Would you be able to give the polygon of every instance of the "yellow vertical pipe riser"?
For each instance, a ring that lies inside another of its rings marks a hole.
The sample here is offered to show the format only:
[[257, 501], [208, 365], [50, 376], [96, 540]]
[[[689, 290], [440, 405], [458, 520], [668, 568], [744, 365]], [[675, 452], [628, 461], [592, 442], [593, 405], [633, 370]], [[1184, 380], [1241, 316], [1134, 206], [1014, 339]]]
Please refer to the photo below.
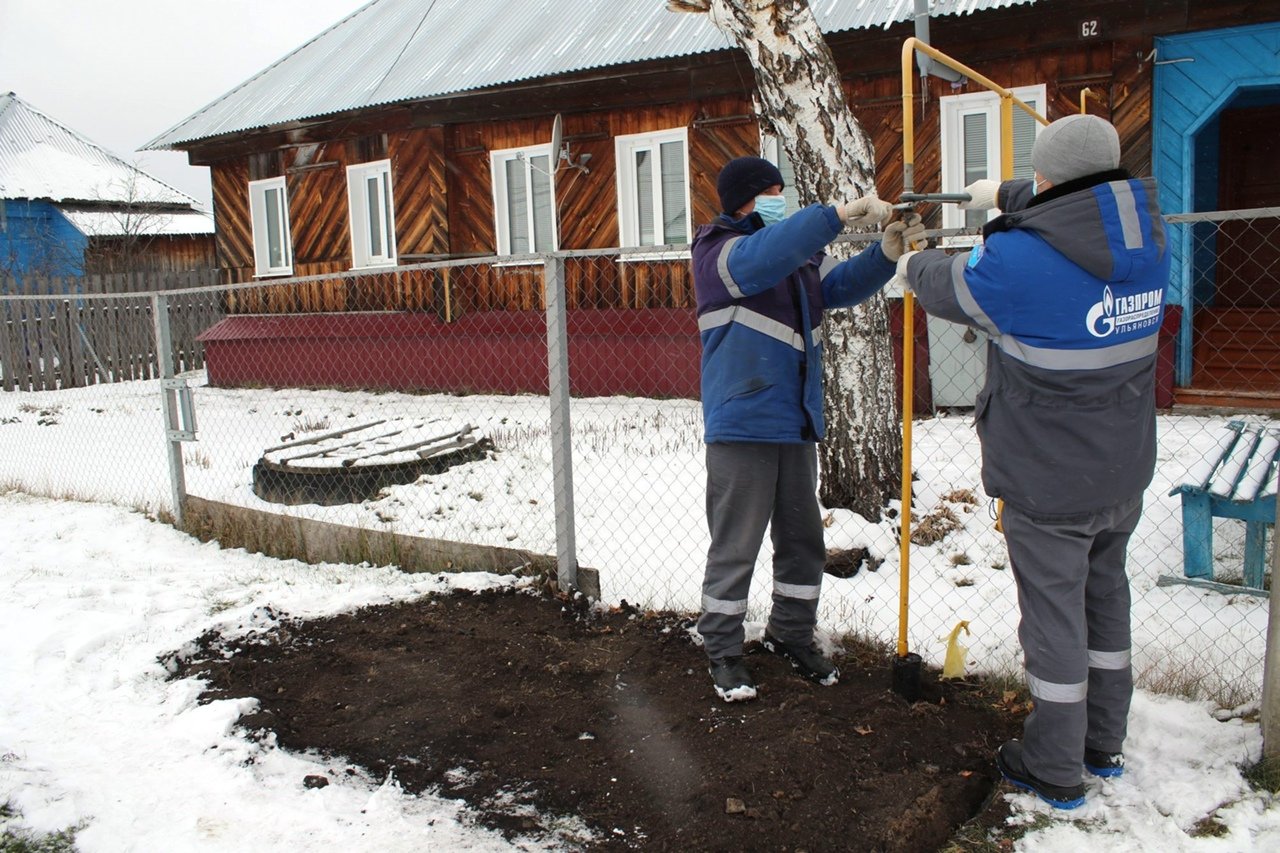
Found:
[[1013, 179], [1014, 167], [1013, 110], [1012, 95], [1001, 96], [1000, 106], [1001, 162], [1000, 167], [1001, 181]]
[[[911, 518], [911, 479], [912, 411], [914, 355], [914, 295], [909, 289], [904, 288], [903, 302], [902, 389], [903, 448], [902, 453], [900, 533], [900, 602], [897, 653], [900, 658], [908, 654], [907, 639]], [[906, 40], [902, 51], [904, 192], [914, 192], [914, 146], [912, 66], [915, 38]]]
[[[1001, 96], [1001, 173], [1003, 181], [1013, 177], [1013, 156], [1012, 109], [1015, 104], [1043, 125], [1049, 124], [1046, 119], [1007, 89], [913, 37], [904, 40], [901, 59], [903, 88], [903, 175], [904, 193], [914, 192], [914, 170], [913, 59], [916, 51], [922, 52], [945, 66], [956, 70], [970, 80]], [[902, 404], [903, 434], [900, 534], [900, 603], [897, 651], [900, 658], [908, 655], [907, 632], [909, 605], [909, 564], [910, 546], [912, 411], [914, 355], [914, 297], [910, 289], [904, 289], [903, 304], [903, 400]]]

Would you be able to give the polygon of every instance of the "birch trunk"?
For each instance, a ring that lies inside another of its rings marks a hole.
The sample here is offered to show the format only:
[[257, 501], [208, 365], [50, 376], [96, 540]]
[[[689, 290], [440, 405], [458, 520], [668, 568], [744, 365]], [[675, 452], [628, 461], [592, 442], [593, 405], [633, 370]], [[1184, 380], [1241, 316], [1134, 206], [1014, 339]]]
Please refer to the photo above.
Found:
[[[781, 142], [794, 169], [801, 203], [832, 203], [874, 192], [875, 163], [873, 145], [847, 105], [833, 56], [806, 0], [670, 0], [668, 7], [676, 11], [707, 12], [715, 26], [748, 54], [755, 76], [759, 112]], [[889, 335], [887, 299], [880, 293], [857, 307], [826, 312], [823, 328], [826, 438], [819, 446], [821, 481], [819, 496], [825, 507], [850, 508], [872, 521], [879, 521], [887, 501], [898, 494], [901, 474], [901, 435], [896, 407], [895, 372]], [[846, 244], [830, 247], [833, 257], [853, 254]]]

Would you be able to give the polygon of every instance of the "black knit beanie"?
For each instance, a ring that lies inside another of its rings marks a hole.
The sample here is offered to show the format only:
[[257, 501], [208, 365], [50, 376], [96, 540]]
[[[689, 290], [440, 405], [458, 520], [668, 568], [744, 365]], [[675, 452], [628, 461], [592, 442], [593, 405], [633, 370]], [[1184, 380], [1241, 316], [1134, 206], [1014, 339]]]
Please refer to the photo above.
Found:
[[762, 191], [773, 185], [784, 185], [782, 174], [774, 164], [760, 157], [749, 156], [737, 158], [728, 162], [720, 171], [717, 181], [717, 189], [722, 211], [730, 215], [735, 215], [738, 210]]

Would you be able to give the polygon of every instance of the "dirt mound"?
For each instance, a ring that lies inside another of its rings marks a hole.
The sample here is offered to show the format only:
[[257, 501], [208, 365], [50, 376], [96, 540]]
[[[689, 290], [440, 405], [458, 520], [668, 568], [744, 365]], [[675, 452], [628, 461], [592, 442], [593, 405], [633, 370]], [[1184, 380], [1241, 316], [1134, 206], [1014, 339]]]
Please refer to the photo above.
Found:
[[[479, 820], [513, 837], [560, 836], [571, 850], [936, 850], [986, 805], [987, 821], [1004, 806], [990, 797], [997, 780], [992, 758], [995, 746], [1018, 731], [1016, 716], [976, 688], [926, 677], [927, 699], [911, 706], [890, 690], [890, 660], [879, 650], [848, 646], [840, 658], [842, 680], [826, 689], [795, 677], [785, 662], [761, 650], [747, 657], [761, 687], [757, 702], [727, 705], [714, 697], [701, 650], [690, 640], [687, 617], [622, 611], [603, 613], [550, 597], [508, 591], [434, 597], [310, 622], [284, 621], [272, 631], [230, 644], [206, 635], [197, 654], [180, 664], [177, 676], [200, 674], [211, 683], [205, 699], [251, 696], [261, 701], [259, 711], [241, 721], [248, 730], [274, 732], [281, 746], [339, 756], [379, 777], [392, 772], [407, 792], [433, 789], [471, 804]], [[575, 839], [556, 818], [577, 815], [592, 832], [591, 840]]]

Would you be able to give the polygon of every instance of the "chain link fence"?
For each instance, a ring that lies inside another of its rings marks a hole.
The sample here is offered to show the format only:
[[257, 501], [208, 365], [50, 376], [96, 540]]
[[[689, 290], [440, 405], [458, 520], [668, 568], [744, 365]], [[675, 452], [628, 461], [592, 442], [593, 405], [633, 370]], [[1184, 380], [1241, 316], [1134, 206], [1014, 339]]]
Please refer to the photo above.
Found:
[[[324, 559], [384, 559], [417, 569], [517, 568], [539, 563], [595, 592], [605, 604], [697, 612], [708, 537], [704, 512], [704, 451], [698, 391], [699, 346], [687, 252], [671, 248], [639, 254], [616, 251], [479, 259], [144, 294], [1, 294], [0, 483], [6, 487], [66, 498], [108, 501], [181, 516], [186, 526], [267, 551]], [[1206, 382], [1204, 310], [1212, 309], [1232, 247], [1277, 247], [1275, 211], [1265, 215], [1177, 217], [1169, 237], [1182, 269], [1162, 332], [1158, 467], [1131, 550], [1135, 670], [1142, 685], [1238, 705], [1257, 698], [1268, 612], [1263, 591], [1242, 586], [1249, 539], [1244, 520], [1212, 517], [1212, 585], [1186, 583], [1181, 485], [1220, 452], [1219, 435], [1233, 420], [1277, 429], [1261, 404], [1277, 400], [1280, 357], [1262, 355], [1248, 387], [1224, 373], [1216, 390], [1245, 392], [1243, 410], [1171, 408], [1180, 387]], [[1019, 673], [1016, 591], [991, 501], [983, 492], [971, 404], [983, 379], [983, 337], [922, 316], [916, 326], [918, 420], [914, 429], [913, 544], [910, 557], [910, 647], [934, 665], [942, 663], [947, 637], [960, 620], [969, 621], [968, 658], [976, 672]], [[823, 509], [831, 564], [820, 603], [821, 628], [828, 633], [856, 632], [891, 643], [897, 635], [900, 573], [896, 519], [871, 522], [845, 509]], [[1274, 267], [1245, 267], [1254, 285], [1229, 280], [1234, 309], [1263, 319], [1279, 302]], [[763, 624], [770, 602], [770, 545], [766, 536], [753, 585], [748, 623]], [[63, 362], [83, 363], [83, 382], [23, 383], [22, 373], [57, 376]], [[48, 345], [34, 327], [53, 317], [66, 333]], [[137, 360], [151, 366], [141, 374], [120, 369]], [[116, 325], [89, 322], [90, 315], [120, 317]], [[840, 562], [858, 548], [870, 559]], [[179, 333], [199, 317], [199, 334]], [[964, 234], [934, 232], [955, 244]]]

